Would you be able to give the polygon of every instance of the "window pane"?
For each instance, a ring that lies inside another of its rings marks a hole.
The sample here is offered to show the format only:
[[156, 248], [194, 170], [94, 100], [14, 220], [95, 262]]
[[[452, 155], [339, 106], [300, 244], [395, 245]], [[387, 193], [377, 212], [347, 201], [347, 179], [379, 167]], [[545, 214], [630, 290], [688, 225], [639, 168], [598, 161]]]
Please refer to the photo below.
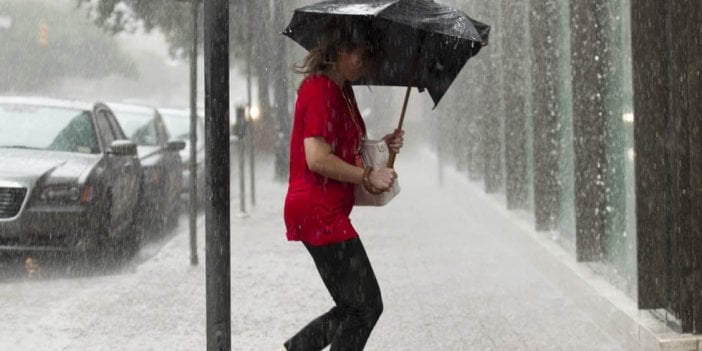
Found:
[[156, 129], [154, 116], [150, 114], [143, 114], [128, 112], [115, 112], [115, 115], [123, 130], [126, 136], [138, 145], [154, 146], [158, 145], [158, 139]]
[[0, 146], [9, 147], [44, 149], [58, 151], [85, 153], [95, 153], [99, 151], [96, 140], [93, 126], [89, 111], [51, 107], [42, 107], [23, 105], [0, 105], [0, 124], [7, 127], [0, 128]]

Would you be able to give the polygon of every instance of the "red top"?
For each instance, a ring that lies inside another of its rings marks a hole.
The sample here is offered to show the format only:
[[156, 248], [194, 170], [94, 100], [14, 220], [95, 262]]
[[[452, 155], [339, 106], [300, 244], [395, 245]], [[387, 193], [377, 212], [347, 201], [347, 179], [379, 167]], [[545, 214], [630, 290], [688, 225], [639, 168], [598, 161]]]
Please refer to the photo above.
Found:
[[[349, 100], [347, 104], [340, 88], [329, 78], [323, 75], [312, 75], [304, 80], [298, 92], [290, 142], [290, 168], [288, 192], [285, 200], [284, 217], [287, 230], [287, 239], [293, 241], [302, 241], [310, 245], [319, 246], [340, 242], [357, 237], [357, 233], [351, 224], [349, 217], [354, 204], [354, 184], [337, 181], [312, 172], [307, 166], [304, 148], [304, 139], [308, 137], [323, 137], [331, 146], [334, 154], [350, 164], [354, 164], [361, 136], [365, 135], [365, 126], [358, 110], [352, 89], [348, 84], [344, 88], [344, 94]], [[349, 105], [356, 116], [351, 115]]]

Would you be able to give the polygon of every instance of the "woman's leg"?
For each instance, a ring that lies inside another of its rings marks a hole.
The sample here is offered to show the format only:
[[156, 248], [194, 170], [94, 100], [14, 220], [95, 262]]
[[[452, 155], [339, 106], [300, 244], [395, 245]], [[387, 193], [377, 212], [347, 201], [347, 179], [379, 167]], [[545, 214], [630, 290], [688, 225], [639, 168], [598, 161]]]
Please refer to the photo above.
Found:
[[326, 313], [311, 322], [284, 344], [289, 351], [306, 351], [321, 350], [331, 343], [331, 351], [362, 350], [382, 311], [382, 300], [379, 288], [373, 271], [360, 239], [356, 238], [344, 242], [320, 247], [306, 245], [328, 290], [337, 305]]
[[381, 314], [383, 309], [381, 294], [376, 278], [362, 243], [359, 238], [347, 241], [349, 257], [341, 260], [340, 280], [336, 294], [334, 299], [342, 317], [331, 343], [330, 351], [362, 351], [370, 334]]

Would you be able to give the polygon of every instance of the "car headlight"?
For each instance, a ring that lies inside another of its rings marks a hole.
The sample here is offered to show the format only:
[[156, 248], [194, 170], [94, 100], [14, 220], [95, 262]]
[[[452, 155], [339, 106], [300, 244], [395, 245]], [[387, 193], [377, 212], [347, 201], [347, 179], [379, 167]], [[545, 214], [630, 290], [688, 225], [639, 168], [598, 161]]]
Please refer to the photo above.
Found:
[[92, 187], [88, 185], [84, 186], [74, 185], [50, 185], [44, 187], [39, 194], [39, 198], [42, 202], [53, 203], [74, 203], [80, 201], [80, 203], [88, 203], [92, 198]]

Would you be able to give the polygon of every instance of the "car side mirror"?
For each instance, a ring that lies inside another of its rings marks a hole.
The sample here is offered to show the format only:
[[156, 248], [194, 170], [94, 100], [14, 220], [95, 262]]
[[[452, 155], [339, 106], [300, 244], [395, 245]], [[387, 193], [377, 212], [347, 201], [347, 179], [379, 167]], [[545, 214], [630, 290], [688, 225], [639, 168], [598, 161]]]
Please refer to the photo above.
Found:
[[135, 143], [129, 140], [116, 140], [111, 143], [108, 153], [109, 154], [117, 156], [137, 156], [137, 147]]
[[179, 140], [173, 140], [166, 143], [166, 149], [170, 151], [179, 151], [184, 149], [186, 145], [185, 141]]

